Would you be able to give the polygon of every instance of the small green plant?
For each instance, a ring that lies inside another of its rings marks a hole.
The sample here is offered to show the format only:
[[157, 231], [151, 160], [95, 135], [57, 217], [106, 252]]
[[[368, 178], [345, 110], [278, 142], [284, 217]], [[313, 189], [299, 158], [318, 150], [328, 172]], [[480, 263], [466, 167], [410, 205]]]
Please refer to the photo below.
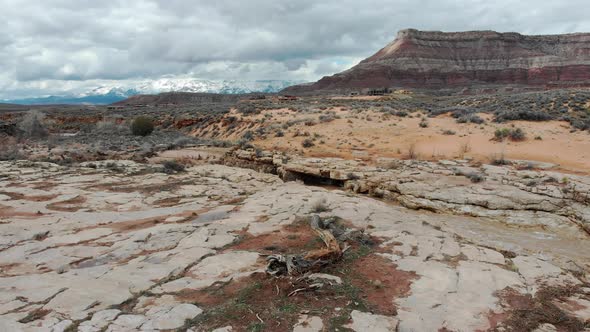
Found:
[[147, 136], [149, 135], [153, 132], [154, 128], [153, 120], [151, 118], [144, 116], [140, 116], [136, 118], [132, 121], [131, 127], [131, 131], [133, 135], [138, 136]]
[[495, 132], [494, 136], [494, 140], [498, 141], [502, 141], [507, 138], [508, 138], [513, 141], [522, 141], [526, 139], [526, 135], [524, 131], [520, 128], [515, 128], [511, 129], [507, 128], [503, 128], [501, 129], [497, 129]]
[[501, 141], [508, 137], [510, 132], [510, 129], [506, 128], [501, 128], [503, 129], [497, 129], [495, 132], [494, 136], [495, 140], [500, 141]]

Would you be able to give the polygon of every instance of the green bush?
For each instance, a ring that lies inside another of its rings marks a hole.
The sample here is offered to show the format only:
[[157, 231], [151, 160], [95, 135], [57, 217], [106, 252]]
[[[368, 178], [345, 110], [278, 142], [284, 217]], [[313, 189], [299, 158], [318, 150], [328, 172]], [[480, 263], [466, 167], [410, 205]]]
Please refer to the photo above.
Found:
[[497, 129], [495, 132], [495, 139], [499, 141], [500, 141], [504, 139], [509, 136], [510, 132], [510, 129], [506, 128], [501, 128], [503, 129]]
[[144, 116], [139, 116], [133, 120], [131, 127], [131, 131], [133, 135], [140, 136], [146, 136], [152, 133], [154, 129], [154, 126], [153, 121], [151, 118]]
[[510, 139], [514, 141], [522, 141], [526, 139], [526, 135], [524, 131], [520, 128], [514, 128], [516, 129], [512, 129], [509, 134]]
[[498, 141], [502, 141], [506, 138], [508, 138], [513, 141], [522, 141], [526, 139], [526, 135], [524, 131], [520, 128], [514, 128], [510, 129], [506, 128], [501, 128], [503, 129], [498, 129], [495, 131], [495, 135], [494, 139]]

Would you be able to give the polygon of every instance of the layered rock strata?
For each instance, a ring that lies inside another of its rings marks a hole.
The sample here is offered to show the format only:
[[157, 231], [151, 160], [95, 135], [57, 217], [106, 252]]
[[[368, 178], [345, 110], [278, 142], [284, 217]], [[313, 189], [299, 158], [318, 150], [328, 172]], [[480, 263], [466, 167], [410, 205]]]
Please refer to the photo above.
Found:
[[590, 86], [590, 33], [580, 33], [556, 35], [523, 35], [516, 33], [500, 33], [492, 31], [445, 32], [408, 29], [399, 32], [396, 39], [375, 54], [348, 70], [335, 75], [323, 78], [316, 83], [291, 87], [284, 90], [285, 93], [305, 93], [325, 91], [346, 91], [370, 88], [397, 87], [424, 88], [438, 88], [471, 87], [475, 85], [513, 85], [541, 87], [557, 87]]

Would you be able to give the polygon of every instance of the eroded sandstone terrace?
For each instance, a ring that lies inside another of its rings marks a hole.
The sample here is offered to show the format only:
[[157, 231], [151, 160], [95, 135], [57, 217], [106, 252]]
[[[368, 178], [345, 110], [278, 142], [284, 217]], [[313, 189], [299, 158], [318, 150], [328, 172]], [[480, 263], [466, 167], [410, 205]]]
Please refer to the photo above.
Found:
[[[346, 331], [523, 331], [543, 328], [576, 331], [587, 328], [590, 317], [590, 288], [586, 274], [590, 266], [589, 206], [590, 177], [539, 170], [520, 170], [507, 166], [475, 166], [459, 161], [384, 160], [382, 165], [366, 166], [359, 162], [334, 159], [288, 158], [273, 153], [235, 150], [222, 158], [225, 165], [202, 163], [175, 174], [158, 173], [158, 165], [121, 161], [103, 161], [64, 166], [44, 162], [12, 161], [0, 162], [0, 331]], [[314, 215], [339, 224], [346, 234], [362, 234], [342, 238], [342, 245], [348, 247], [341, 259], [315, 273], [300, 277], [272, 277], [265, 273], [267, 255], [302, 253], [323, 246], [310, 229], [308, 221]], [[486, 179], [476, 183], [468, 178], [476, 173]]]

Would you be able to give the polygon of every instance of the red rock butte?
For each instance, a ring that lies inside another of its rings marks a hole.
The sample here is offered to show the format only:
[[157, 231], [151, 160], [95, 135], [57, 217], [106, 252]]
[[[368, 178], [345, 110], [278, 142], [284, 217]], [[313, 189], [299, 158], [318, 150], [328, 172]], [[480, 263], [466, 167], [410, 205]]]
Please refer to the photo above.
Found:
[[348, 70], [322, 79], [315, 83], [295, 86], [283, 90], [290, 93], [304, 93], [324, 91], [344, 92], [357, 89], [392, 87], [425, 88], [435, 89], [440, 88], [470, 87], [476, 85], [516, 85], [549, 88], [590, 86], [590, 33], [579, 33], [555, 35], [522, 35], [514, 32], [502, 33], [489, 31], [447, 32], [407, 29], [399, 32], [396, 39], [375, 54]]

